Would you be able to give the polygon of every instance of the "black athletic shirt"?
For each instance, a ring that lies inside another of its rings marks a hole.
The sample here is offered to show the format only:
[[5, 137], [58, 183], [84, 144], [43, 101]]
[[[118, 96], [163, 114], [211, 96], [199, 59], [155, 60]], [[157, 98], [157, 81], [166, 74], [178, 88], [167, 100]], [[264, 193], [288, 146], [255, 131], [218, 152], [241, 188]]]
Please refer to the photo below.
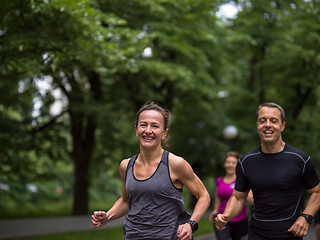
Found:
[[244, 192], [252, 188], [254, 200], [254, 206], [252, 211], [254, 219], [260, 222], [274, 222], [297, 219], [300, 213], [303, 188], [308, 189], [314, 188], [319, 182], [319, 178], [313, 162], [307, 154], [300, 150], [292, 146], [286, 144], [282, 152], [271, 154], [266, 154], [262, 152], [260, 146], [242, 156], [238, 162], [236, 170], [237, 175], [235, 188], [237, 191]]

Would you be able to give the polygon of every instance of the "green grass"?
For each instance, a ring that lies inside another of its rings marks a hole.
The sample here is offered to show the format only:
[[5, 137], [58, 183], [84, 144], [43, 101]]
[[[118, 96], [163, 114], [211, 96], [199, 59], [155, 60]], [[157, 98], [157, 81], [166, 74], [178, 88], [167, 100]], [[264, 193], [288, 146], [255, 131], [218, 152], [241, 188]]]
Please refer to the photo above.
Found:
[[[114, 228], [107, 228], [103, 229], [86, 231], [78, 232], [72, 232], [61, 234], [44, 235], [32, 237], [23, 238], [23, 240], [58, 240], [56, 239], [63, 240], [80, 240], [78, 239], [85, 240], [108, 240], [106, 239], [113, 240], [122, 240], [123, 238], [123, 234], [122, 227], [118, 227]], [[14, 240], [22, 240], [22, 238], [14, 238]]]
[[[85, 240], [121, 240], [123, 239], [123, 235], [122, 226], [120, 227], [111, 228], [107, 228], [96, 230], [85, 231], [77, 232], [71, 232], [62, 234], [58, 234], [44, 235], [32, 237], [23, 238], [23, 240], [56, 240], [56, 239], [63, 240], [80, 240], [78, 239]], [[209, 221], [207, 217], [204, 217], [199, 223], [199, 229], [194, 235], [195, 237], [198, 236], [205, 234], [211, 233], [213, 232], [212, 228], [212, 224]], [[21, 238], [14, 238], [14, 240], [22, 240]]]
[[[0, 219], [13, 219], [34, 218], [49, 217], [53, 217], [72, 216], [72, 200], [62, 200], [60, 201], [44, 201], [37, 204], [29, 203], [23, 203], [23, 208], [18, 207], [22, 204], [17, 204], [11, 207], [0, 208]], [[105, 200], [103, 201], [89, 204], [89, 214], [96, 210], [107, 210], [114, 204], [109, 200]], [[17, 216], [16, 211], [17, 208], [19, 208], [19, 216]]]
[[[23, 204], [24, 208], [20, 208], [18, 205], [10, 208], [4, 208], [0, 210], [0, 219], [14, 219], [18, 218], [20, 219], [24, 218], [45, 217], [49, 217], [70, 216], [71, 214], [71, 201], [57, 201], [53, 202], [47, 201], [45, 203], [33, 204], [29, 203], [25, 203]], [[19, 209], [19, 214], [17, 217], [16, 210], [18, 207]]]
[[213, 226], [211, 222], [210, 222], [208, 217], [204, 216], [200, 221], [199, 223], [199, 227], [198, 231], [194, 234], [194, 236], [198, 236], [210, 233], [213, 233]]

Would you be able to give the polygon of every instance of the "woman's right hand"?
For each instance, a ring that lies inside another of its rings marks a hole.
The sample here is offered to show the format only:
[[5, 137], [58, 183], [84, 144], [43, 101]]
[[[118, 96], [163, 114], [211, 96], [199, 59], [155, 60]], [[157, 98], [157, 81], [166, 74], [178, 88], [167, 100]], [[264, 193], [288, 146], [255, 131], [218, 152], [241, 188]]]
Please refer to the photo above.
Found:
[[108, 219], [107, 215], [105, 211], [94, 211], [94, 212], [91, 218], [93, 226], [93, 228], [97, 228], [102, 226], [106, 224]]
[[211, 223], [214, 223], [215, 217], [217, 216], [218, 212], [219, 211], [212, 211], [209, 217], [209, 219]]

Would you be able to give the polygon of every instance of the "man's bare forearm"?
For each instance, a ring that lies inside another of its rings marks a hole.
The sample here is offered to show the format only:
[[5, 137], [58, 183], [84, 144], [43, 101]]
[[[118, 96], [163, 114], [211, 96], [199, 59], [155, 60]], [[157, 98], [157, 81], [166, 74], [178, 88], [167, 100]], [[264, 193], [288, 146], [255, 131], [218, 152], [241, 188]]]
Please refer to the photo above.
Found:
[[235, 217], [241, 212], [245, 204], [245, 202], [246, 196], [245, 199], [242, 195], [241, 197], [236, 195], [237, 194], [233, 194], [228, 201], [224, 212], [225, 215], [229, 215], [229, 217], [228, 221], [232, 220]]

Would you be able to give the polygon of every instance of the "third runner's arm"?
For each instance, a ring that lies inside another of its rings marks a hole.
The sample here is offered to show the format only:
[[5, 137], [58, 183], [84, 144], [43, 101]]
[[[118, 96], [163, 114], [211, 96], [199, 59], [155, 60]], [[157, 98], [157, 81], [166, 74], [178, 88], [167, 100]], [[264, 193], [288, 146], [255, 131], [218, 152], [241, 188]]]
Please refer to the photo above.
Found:
[[217, 215], [221, 201], [219, 197], [218, 196], [217, 192], [216, 190], [214, 200], [214, 204], [213, 211], [211, 213], [209, 218], [210, 222], [214, 223], [214, 220]]
[[240, 213], [244, 206], [247, 198], [248, 192], [240, 192], [236, 190], [233, 190], [233, 194], [232, 195], [228, 201], [224, 212], [223, 214], [218, 214], [215, 220], [216, 227], [220, 230], [223, 230], [228, 222], [238, 215]]

